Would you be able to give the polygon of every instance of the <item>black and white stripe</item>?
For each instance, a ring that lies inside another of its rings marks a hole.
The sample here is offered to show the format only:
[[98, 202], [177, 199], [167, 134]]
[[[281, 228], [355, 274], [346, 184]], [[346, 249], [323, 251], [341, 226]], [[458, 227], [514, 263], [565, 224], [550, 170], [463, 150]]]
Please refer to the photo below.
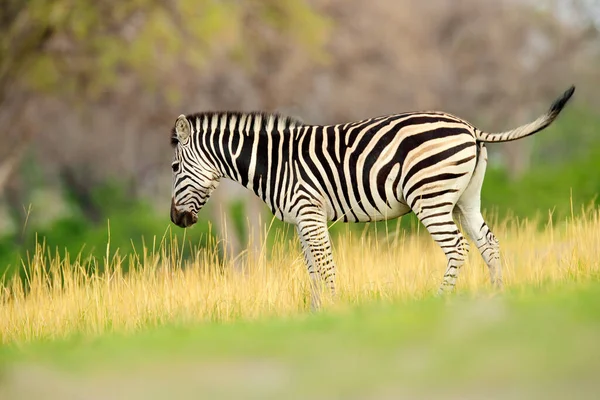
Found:
[[[487, 163], [486, 142], [502, 142], [520, 139], [546, 128], [559, 114], [574, 92], [572, 87], [553, 103], [548, 112], [531, 123], [503, 133], [485, 133], [458, 117], [442, 112], [414, 112], [385, 116], [344, 124], [324, 126], [305, 124], [298, 120], [276, 114], [229, 112], [207, 112], [178, 117], [172, 133], [172, 143], [174, 147], [172, 221], [183, 228], [196, 222], [197, 214], [223, 177], [236, 181], [252, 191], [266, 203], [277, 218], [296, 225], [310, 276], [315, 286], [321, 278], [335, 294], [335, 270], [326, 221], [360, 222], [385, 220], [414, 212], [447, 256], [447, 266], [440, 292], [453, 288], [468, 250], [468, 243], [459, 230], [456, 222], [460, 221], [467, 234], [477, 246], [489, 268], [492, 283], [500, 288], [502, 281], [498, 242], [484, 221], [480, 211], [480, 193]], [[313, 305], [317, 307], [319, 300], [316, 285], [313, 289]]]

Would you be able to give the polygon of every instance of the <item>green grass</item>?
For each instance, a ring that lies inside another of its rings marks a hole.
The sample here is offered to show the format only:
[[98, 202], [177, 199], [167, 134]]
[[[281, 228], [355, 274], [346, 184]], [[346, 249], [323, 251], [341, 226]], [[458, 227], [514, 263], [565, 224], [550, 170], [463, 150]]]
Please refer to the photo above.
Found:
[[600, 281], [517, 287], [495, 296], [484, 293], [459, 294], [448, 298], [385, 303], [376, 302], [299, 317], [215, 324], [168, 326], [132, 335], [107, 334], [94, 339], [84, 336], [59, 341], [39, 341], [18, 346], [5, 346], [0, 351], [0, 399], [75, 398], [133, 398], [245, 398], [268, 399], [295, 398], [453, 398], [573, 398], [594, 398], [600, 387]]

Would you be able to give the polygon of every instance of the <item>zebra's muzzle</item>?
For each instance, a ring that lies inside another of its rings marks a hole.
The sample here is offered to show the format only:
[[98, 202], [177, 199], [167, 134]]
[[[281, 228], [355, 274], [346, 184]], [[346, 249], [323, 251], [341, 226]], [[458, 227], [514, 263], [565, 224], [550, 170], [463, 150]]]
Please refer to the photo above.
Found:
[[189, 227], [197, 222], [197, 216], [193, 213], [189, 211], [179, 211], [176, 206], [174, 201], [172, 199], [170, 217], [172, 222], [176, 225], [183, 228]]

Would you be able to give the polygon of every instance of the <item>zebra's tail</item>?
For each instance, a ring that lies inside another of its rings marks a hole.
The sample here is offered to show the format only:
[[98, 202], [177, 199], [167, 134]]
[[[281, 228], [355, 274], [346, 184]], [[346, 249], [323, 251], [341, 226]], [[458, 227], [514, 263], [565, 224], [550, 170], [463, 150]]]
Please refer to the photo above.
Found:
[[575, 91], [575, 86], [572, 86], [559, 97], [555, 100], [546, 113], [530, 123], [518, 127], [509, 131], [498, 133], [488, 133], [475, 129], [475, 135], [477, 140], [483, 142], [504, 142], [516, 140], [536, 133], [548, 127], [558, 116]]

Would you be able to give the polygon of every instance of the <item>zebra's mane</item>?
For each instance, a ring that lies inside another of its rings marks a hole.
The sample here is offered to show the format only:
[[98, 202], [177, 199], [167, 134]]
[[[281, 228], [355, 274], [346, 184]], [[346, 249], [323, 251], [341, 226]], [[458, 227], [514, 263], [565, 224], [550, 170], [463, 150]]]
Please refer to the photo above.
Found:
[[[253, 111], [249, 112], [235, 111], [206, 111], [186, 115], [186, 118], [192, 123], [198, 120], [202, 121], [206, 120], [211, 121], [214, 119], [221, 120], [224, 116], [227, 122], [234, 117], [238, 120], [243, 117], [252, 118], [253, 124], [256, 123], [257, 117], [260, 117], [261, 124], [261, 128], [265, 128], [269, 125], [278, 126], [282, 123], [284, 128], [296, 127], [304, 125], [304, 123], [301, 119], [275, 112]], [[174, 125], [171, 130], [171, 143], [173, 147], [177, 144], [177, 138]]]
[[188, 115], [188, 119], [193, 121], [199, 118], [201, 120], [208, 119], [209, 121], [215, 118], [220, 119], [224, 117], [228, 120], [234, 117], [237, 119], [244, 117], [251, 117], [255, 119], [260, 116], [262, 127], [266, 127], [269, 123], [273, 123], [274, 126], [282, 122], [285, 128], [300, 126], [304, 124], [303, 121], [297, 118], [274, 112], [273, 113], [261, 111], [242, 112], [240, 111], [208, 111], [206, 112], [201, 112]]

